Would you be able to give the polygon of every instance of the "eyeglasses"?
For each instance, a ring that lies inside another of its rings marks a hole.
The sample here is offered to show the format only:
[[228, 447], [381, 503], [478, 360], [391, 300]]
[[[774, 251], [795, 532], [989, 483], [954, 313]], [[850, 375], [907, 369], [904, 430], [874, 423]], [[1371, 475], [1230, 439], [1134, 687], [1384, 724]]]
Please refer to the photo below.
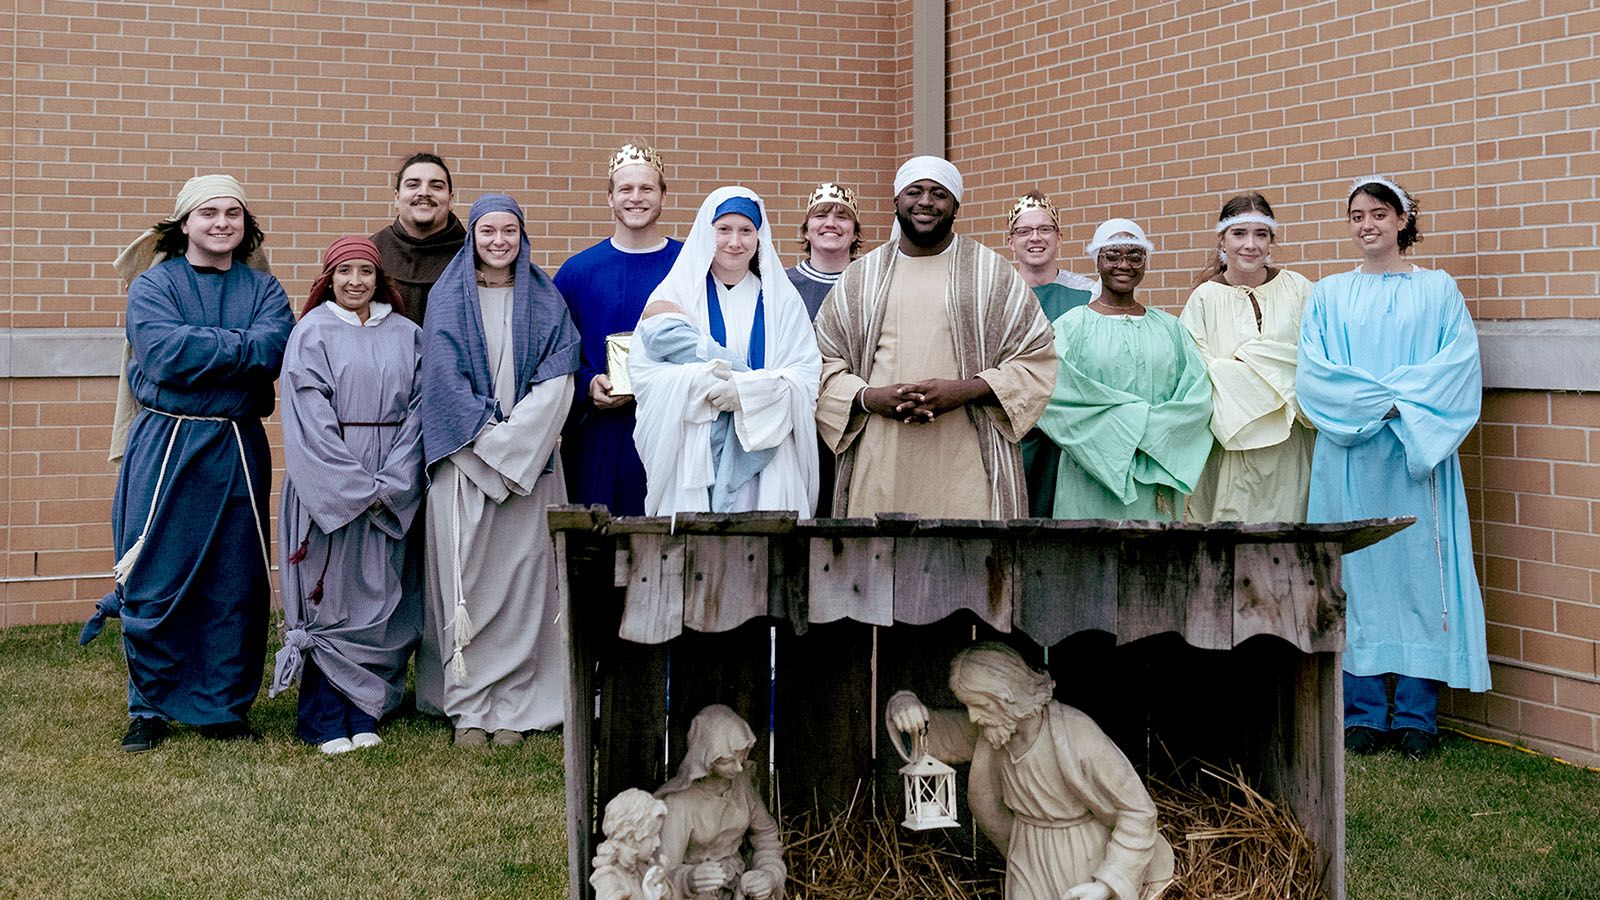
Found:
[[1039, 225], [1041, 226], [1013, 228], [1010, 232], [1010, 236], [1014, 238], [1026, 238], [1036, 235], [1047, 238], [1054, 236], [1059, 232], [1058, 227], [1053, 225]]
[[1130, 251], [1126, 252], [1111, 250], [1101, 250], [1099, 256], [1109, 265], [1115, 266], [1125, 262], [1131, 267], [1136, 269], [1144, 267], [1147, 261], [1146, 253], [1142, 251]]

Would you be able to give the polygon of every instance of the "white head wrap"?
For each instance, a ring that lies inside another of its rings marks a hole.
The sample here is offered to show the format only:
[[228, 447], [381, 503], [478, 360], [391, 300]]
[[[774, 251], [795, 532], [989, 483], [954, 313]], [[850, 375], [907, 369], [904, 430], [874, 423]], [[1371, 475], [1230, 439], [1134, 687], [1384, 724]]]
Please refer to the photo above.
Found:
[[[912, 183], [925, 179], [932, 180], [949, 190], [959, 205], [964, 191], [962, 175], [951, 162], [941, 157], [924, 155], [911, 158], [900, 167], [895, 176], [893, 187], [895, 197]], [[892, 226], [890, 240], [898, 241], [902, 232], [897, 215]]]
[[1086, 247], [1086, 252], [1089, 259], [1096, 260], [1100, 250], [1109, 247], [1126, 246], [1143, 248], [1147, 254], [1153, 254], [1155, 248], [1139, 225], [1128, 219], [1113, 217], [1098, 227], [1092, 240]]
[[1236, 225], [1245, 224], [1258, 224], [1266, 226], [1275, 236], [1279, 225], [1273, 217], [1257, 212], [1251, 211], [1228, 217], [1218, 222], [1215, 232], [1220, 235]]
[[906, 161], [897, 171], [894, 181], [894, 192], [896, 196], [908, 186], [916, 181], [927, 179], [935, 181], [950, 191], [959, 204], [963, 194], [963, 178], [954, 165], [947, 160], [937, 156], [917, 156]]
[[1401, 210], [1402, 216], [1409, 216], [1413, 207], [1413, 200], [1405, 191], [1392, 181], [1380, 175], [1372, 175], [1355, 181], [1348, 192], [1347, 200], [1353, 197], [1357, 190], [1366, 184], [1375, 184], [1380, 185], [1393, 192], [1400, 201], [1402, 206]]
[[[247, 207], [248, 203], [242, 186], [234, 177], [224, 174], [197, 175], [187, 181], [177, 195], [173, 213], [161, 222], [168, 223], [179, 222], [206, 201], [218, 197], [230, 197]], [[166, 258], [156, 250], [160, 240], [160, 233], [153, 227], [141, 234], [120, 253], [113, 265], [125, 289], [137, 276]], [[259, 248], [248, 262], [254, 269], [269, 271], [264, 254]]]

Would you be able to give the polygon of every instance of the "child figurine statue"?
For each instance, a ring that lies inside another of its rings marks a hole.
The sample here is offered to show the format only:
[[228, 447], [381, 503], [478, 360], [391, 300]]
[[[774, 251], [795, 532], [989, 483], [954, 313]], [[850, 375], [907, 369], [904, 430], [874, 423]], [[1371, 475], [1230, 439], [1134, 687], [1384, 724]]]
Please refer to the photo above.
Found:
[[786, 873], [778, 826], [756, 792], [746, 768], [755, 737], [748, 724], [726, 705], [710, 705], [698, 712], [688, 729], [687, 750], [676, 775], [655, 793], [668, 807], [661, 838], [661, 857], [669, 885], [683, 898], [695, 900], [780, 900], [784, 896]]
[[644, 790], [628, 789], [621, 792], [606, 805], [602, 827], [606, 839], [597, 849], [590, 878], [597, 900], [679, 900], [667, 881], [659, 856], [661, 828], [667, 813], [667, 805]]
[[970, 762], [968, 797], [974, 821], [1006, 859], [1006, 899], [1016, 900], [1154, 900], [1172, 880], [1174, 861], [1171, 845], [1157, 831], [1155, 804], [1128, 759], [1087, 715], [1053, 699], [1054, 682], [1044, 673], [1032, 670], [1014, 650], [1000, 643], [980, 643], [958, 653], [951, 663], [949, 686], [966, 709], [929, 711], [911, 692], [899, 691], [888, 700], [885, 718], [892, 727], [911, 735], [926, 729], [927, 752], [946, 763]]

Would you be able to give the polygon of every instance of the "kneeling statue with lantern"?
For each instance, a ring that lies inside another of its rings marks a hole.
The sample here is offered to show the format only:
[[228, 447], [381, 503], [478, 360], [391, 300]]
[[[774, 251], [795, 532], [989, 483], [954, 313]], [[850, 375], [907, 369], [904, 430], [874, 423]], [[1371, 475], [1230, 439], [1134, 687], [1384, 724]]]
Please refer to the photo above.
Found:
[[1155, 804], [1128, 759], [1087, 715], [1053, 699], [1054, 681], [1029, 667], [1015, 650], [999, 643], [980, 643], [958, 653], [952, 662], [948, 684], [967, 711], [929, 711], [912, 693], [903, 690], [889, 698], [885, 717], [891, 726], [912, 736], [926, 732], [925, 749], [946, 763], [970, 762], [968, 800], [975, 822], [1006, 859], [1005, 900], [1152, 900], [1171, 882], [1174, 862], [1171, 846], [1157, 831]]

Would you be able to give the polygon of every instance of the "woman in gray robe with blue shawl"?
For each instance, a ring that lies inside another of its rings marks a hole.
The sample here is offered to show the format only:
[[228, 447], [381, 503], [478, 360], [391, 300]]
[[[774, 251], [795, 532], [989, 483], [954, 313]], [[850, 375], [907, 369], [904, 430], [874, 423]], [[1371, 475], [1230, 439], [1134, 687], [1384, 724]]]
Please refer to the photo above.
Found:
[[426, 616], [416, 681], [418, 708], [451, 717], [457, 746], [514, 745], [527, 731], [553, 728], [563, 723], [566, 651], [558, 623], [559, 608], [546, 508], [567, 500], [555, 444], [573, 395], [573, 374], [579, 366], [580, 339], [560, 292], [532, 260], [522, 210], [509, 196], [488, 194], [472, 205], [467, 242], [432, 289], [424, 332], [421, 411], [425, 457], [431, 482], [426, 510]]

